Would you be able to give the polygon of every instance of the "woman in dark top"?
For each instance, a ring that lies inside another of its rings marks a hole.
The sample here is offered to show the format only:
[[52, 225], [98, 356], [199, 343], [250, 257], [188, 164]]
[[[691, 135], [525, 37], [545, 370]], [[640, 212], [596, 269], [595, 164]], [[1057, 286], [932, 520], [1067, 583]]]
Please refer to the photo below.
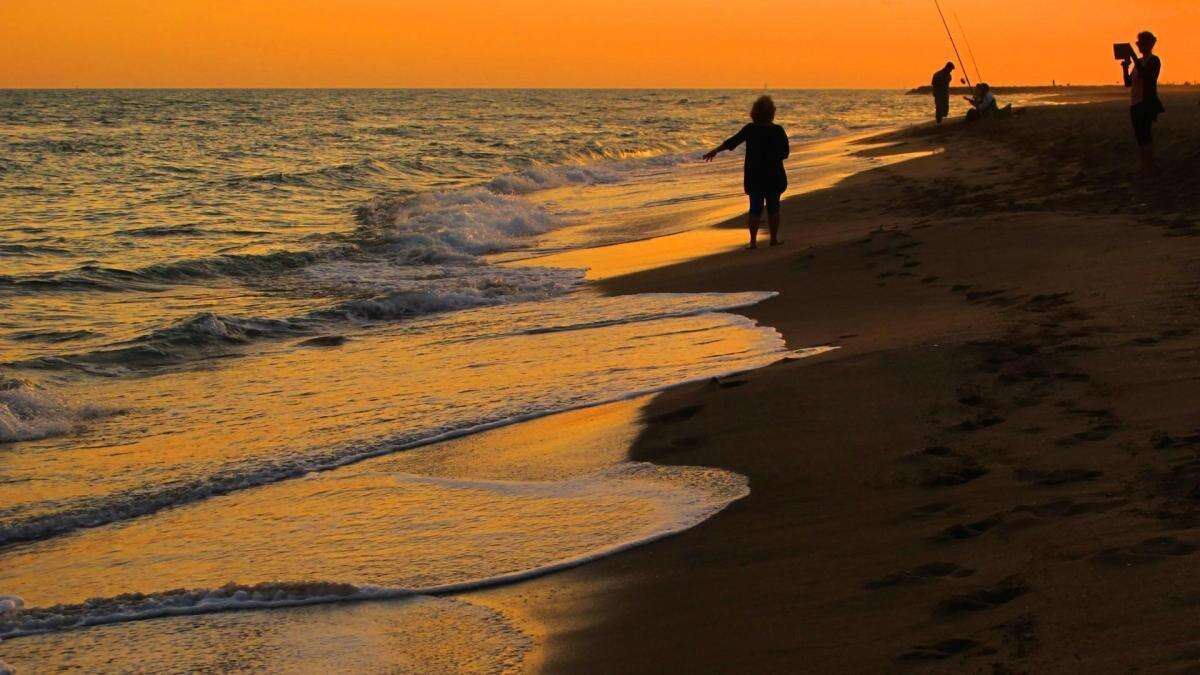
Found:
[[771, 246], [783, 243], [779, 238], [780, 220], [780, 199], [787, 186], [787, 178], [783, 163], [790, 153], [789, 141], [782, 127], [773, 123], [776, 110], [772, 97], [763, 95], [756, 100], [750, 112], [752, 123], [746, 125], [735, 135], [703, 156], [706, 161], [711, 161], [719, 152], [734, 149], [745, 141], [746, 147], [744, 166], [744, 189], [749, 198], [749, 217], [750, 249], [757, 248], [757, 234], [760, 227], [764, 206], [767, 212]]
[[[1153, 170], [1154, 158], [1152, 125], [1165, 110], [1158, 96], [1158, 81], [1161, 70], [1161, 60], [1153, 53], [1156, 43], [1156, 38], [1149, 30], [1138, 34], [1137, 47], [1142, 54], [1142, 58], [1127, 58], [1122, 62], [1125, 86], [1131, 88], [1131, 117], [1143, 172], [1149, 173]], [[1133, 71], [1129, 70], [1132, 63]]]

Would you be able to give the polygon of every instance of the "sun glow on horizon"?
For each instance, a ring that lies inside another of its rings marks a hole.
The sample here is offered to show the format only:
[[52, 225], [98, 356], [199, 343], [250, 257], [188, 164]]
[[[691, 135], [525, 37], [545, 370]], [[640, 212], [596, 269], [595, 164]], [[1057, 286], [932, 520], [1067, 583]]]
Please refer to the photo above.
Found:
[[[163, 0], [154, 3], [136, 0], [6, 0], [0, 7], [0, 87], [763, 87], [904, 87], [927, 83], [930, 72], [954, 55], [931, 0], [798, 0], [781, 4], [762, 0], [646, 0], [636, 6], [599, 0], [560, 3], [526, 0], [416, 2], [412, 0]], [[947, 17], [958, 36], [960, 19], [985, 79], [995, 84], [1118, 83], [1120, 71], [1109, 56], [1112, 41], [1131, 41], [1138, 30], [1150, 29], [1159, 34], [1165, 82], [1200, 81], [1200, 4], [1191, 0], [1154, 0], [1136, 5], [1116, 0], [946, 0]], [[970, 73], [976, 75], [966, 45], [959, 42]]]

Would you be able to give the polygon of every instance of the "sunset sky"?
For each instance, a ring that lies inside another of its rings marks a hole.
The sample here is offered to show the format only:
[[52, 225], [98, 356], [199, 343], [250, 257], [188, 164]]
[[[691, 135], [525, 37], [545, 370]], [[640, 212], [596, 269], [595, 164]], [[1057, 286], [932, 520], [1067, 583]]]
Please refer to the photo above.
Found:
[[[927, 82], [930, 72], [953, 54], [930, 0], [452, 0], [0, 0], [0, 87], [480, 87], [904, 87]], [[1149, 28], [1159, 34], [1165, 81], [1200, 80], [1200, 0], [945, 0], [949, 20], [961, 17], [986, 80], [995, 84], [1116, 83], [1120, 70], [1111, 60], [1111, 42], [1132, 40], [1138, 29]]]

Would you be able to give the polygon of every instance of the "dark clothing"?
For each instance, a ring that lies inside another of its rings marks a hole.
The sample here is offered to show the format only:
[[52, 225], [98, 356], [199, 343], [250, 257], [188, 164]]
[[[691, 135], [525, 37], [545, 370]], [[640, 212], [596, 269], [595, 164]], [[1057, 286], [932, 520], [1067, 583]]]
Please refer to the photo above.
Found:
[[765, 207], [768, 214], [773, 215], [780, 213], [780, 207], [781, 193], [768, 193], [754, 192], [749, 194], [749, 213], [753, 216], [760, 217]]
[[[1161, 60], [1155, 54], [1141, 59], [1133, 59], [1133, 70], [1125, 75], [1125, 86], [1130, 87], [1132, 96], [1131, 105], [1136, 105], [1143, 102], [1149, 102], [1153, 103], [1152, 107], [1162, 107], [1158, 94], [1158, 81], [1161, 70]], [[1159, 109], [1159, 113], [1166, 111]]]
[[744, 192], [749, 195], [757, 193], [778, 195], [787, 189], [787, 178], [783, 163], [790, 153], [790, 145], [786, 134], [781, 126], [774, 124], [762, 124], [752, 123], [746, 125], [736, 134], [721, 145], [722, 150], [733, 150], [742, 143], [746, 142], [746, 152], [744, 164]]
[[1133, 59], [1133, 70], [1125, 75], [1125, 85], [1131, 88], [1131, 118], [1136, 140], [1139, 146], [1145, 147], [1153, 143], [1152, 127], [1158, 116], [1166, 111], [1158, 95], [1158, 81], [1161, 70], [1161, 60], [1155, 54], [1141, 59]]
[[944, 70], [940, 70], [935, 73], [931, 81], [933, 97], [935, 101], [936, 117], [939, 122], [949, 115], [950, 101], [950, 89], [952, 77], [950, 71]]
[[967, 112], [967, 122], [973, 122], [981, 119], [995, 116], [999, 111], [998, 104], [993, 94], [989, 91], [982, 94], [978, 94], [971, 99], [972, 109]]
[[1146, 101], [1130, 107], [1132, 123], [1137, 144], [1141, 147], [1153, 144], [1153, 124], [1159, 112]]

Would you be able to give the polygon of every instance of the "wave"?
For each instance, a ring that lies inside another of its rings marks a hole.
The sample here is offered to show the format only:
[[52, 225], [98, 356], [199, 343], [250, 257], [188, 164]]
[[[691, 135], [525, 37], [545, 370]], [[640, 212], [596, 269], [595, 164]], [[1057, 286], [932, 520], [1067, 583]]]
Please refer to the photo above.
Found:
[[[553, 322], [520, 330], [524, 334], [542, 334], [599, 328], [613, 325], [670, 318], [684, 317], [716, 312], [727, 312], [752, 306], [778, 296], [778, 292], [744, 292], [740, 293], [701, 293], [687, 294], [693, 298], [703, 300], [716, 299], [716, 303], [706, 303], [684, 306], [668, 311], [650, 309], [616, 318], [579, 322], [569, 320], [561, 323]], [[643, 299], [650, 300], [673, 295], [659, 293], [638, 294]]]
[[[369, 459], [558, 413], [641, 396], [699, 379], [728, 375], [746, 368], [745, 362], [740, 362], [731, 370], [710, 370], [691, 379], [685, 378], [623, 390], [607, 391], [519, 411], [498, 411], [457, 419], [454, 423], [431, 428], [407, 430], [395, 436], [330, 447], [324, 446], [225, 465], [207, 475], [184, 478], [167, 483], [146, 484], [112, 494], [60, 503], [53, 512], [11, 518], [0, 522], [0, 546], [18, 542], [42, 540], [77, 530], [95, 527], [151, 514], [164, 509], [347, 466]], [[728, 308], [742, 307], [773, 294], [746, 293], [737, 301], [721, 305]], [[665, 314], [670, 317], [704, 313], [700, 307]], [[637, 315], [635, 321], [652, 320], [654, 316]], [[584, 329], [591, 326], [580, 323], [577, 328]]]
[[[0, 596], [0, 640], [52, 632], [164, 617], [321, 604], [459, 594], [516, 582], [575, 567], [668, 537], [694, 527], [750, 493], [749, 482], [744, 476], [720, 469], [692, 467], [662, 467], [647, 463], [626, 463], [586, 476], [554, 482], [522, 482], [478, 481], [405, 475], [404, 479], [452, 488], [485, 489], [519, 497], [562, 498], [580, 494], [617, 495], [638, 495], [652, 498], [663, 507], [656, 520], [620, 539], [598, 544], [582, 553], [561, 553], [572, 549], [560, 549], [559, 558], [526, 561], [526, 567], [489, 576], [440, 583], [434, 573], [431, 584], [416, 586], [393, 586], [327, 581], [275, 581], [252, 584], [230, 583], [217, 588], [179, 589], [148, 593], [134, 592], [72, 604], [62, 604], [46, 607], [29, 607], [17, 596]], [[412, 578], [426, 578], [425, 571]]]
[[37, 357], [8, 365], [43, 370], [75, 369], [98, 375], [111, 376], [178, 365], [197, 360], [234, 355], [245, 347], [259, 341], [309, 337], [342, 330], [344, 325], [408, 319], [437, 313], [551, 298], [568, 292], [583, 282], [583, 270], [556, 268], [497, 268], [486, 266], [423, 268], [418, 270], [390, 265], [329, 264], [313, 271], [312, 276], [298, 283], [330, 293], [378, 290], [380, 294], [341, 302], [294, 317], [278, 318], [230, 316], [204, 312], [165, 328], [157, 329], [135, 339], [91, 351]]
[[486, 185], [488, 190], [502, 194], [525, 194], [570, 184], [590, 185], [619, 182], [623, 176], [620, 172], [610, 167], [600, 166], [550, 166], [546, 167], [532, 167], [492, 179]]
[[[686, 154], [662, 154], [596, 149], [565, 164], [529, 167], [493, 178], [481, 187], [429, 192], [413, 196], [374, 199], [354, 210], [358, 226], [348, 234], [328, 236], [336, 243], [307, 250], [286, 250], [260, 254], [230, 254], [160, 263], [134, 269], [88, 264], [73, 269], [17, 276], [0, 274], [0, 293], [157, 291], [171, 285], [206, 282], [220, 277], [243, 281], [296, 271], [327, 260], [384, 259], [395, 264], [424, 265], [477, 262], [479, 256], [529, 247], [532, 238], [564, 225], [558, 217], [520, 196], [564, 185], [588, 185], [620, 182], [632, 172], [648, 167], [672, 165], [691, 157]], [[390, 170], [382, 163], [372, 159], [303, 171], [266, 173], [232, 178], [227, 181], [287, 185], [329, 180], [338, 183], [362, 174], [378, 174]], [[117, 230], [114, 235], [140, 238], [223, 235], [224, 231], [207, 231], [194, 225], [159, 225]], [[14, 249], [13, 255], [51, 254], [59, 251]]]
[[42, 273], [20, 277], [0, 275], [0, 289], [42, 292], [65, 291], [97, 291], [114, 292], [136, 290], [157, 290], [166, 285], [197, 282], [222, 277], [242, 278], [280, 273], [298, 269], [329, 256], [338, 254], [337, 250], [321, 251], [285, 251], [263, 254], [236, 254], [156, 264], [132, 270], [92, 265], [85, 265], [69, 271]]
[[324, 185], [336, 187], [367, 176], [379, 175], [387, 172], [387, 167], [382, 163], [369, 159], [320, 167], [312, 169], [295, 171], [281, 171], [230, 177], [224, 181], [230, 186], [263, 184], [285, 186], [314, 187]]
[[34, 383], [24, 380], [0, 378], [0, 444], [41, 439], [68, 433], [87, 421], [108, 415], [113, 412], [91, 404], [75, 404], [64, 400], [50, 391]]
[[58, 343], [90, 338], [100, 336], [97, 332], [86, 330], [72, 330], [68, 331], [48, 330], [36, 330], [32, 331], [24, 331], [11, 334], [5, 337], [14, 340], [27, 342]]
[[149, 226], [115, 231], [113, 234], [120, 236], [141, 237], [200, 236], [207, 236], [224, 234], [224, 231], [209, 231], [195, 225], [179, 225], [175, 226]]
[[63, 255], [68, 253], [66, 250], [55, 247], [32, 245], [27, 245], [16, 243], [9, 244], [0, 244], [0, 256], [29, 257], [36, 257], [46, 255]]
[[118, 143], [91, 138], [41, 138], [15, 142], [11, 142], [7, 145], [12, 152], [20, 152], [59, 154], [73, 154], [94, 153], [110, 156], [122, 153], [122, 149]]
[[238, 612], [111, 625], [85, 631], [52, 632], [25, 639], [5, 641], [2, 650], [11, 667], [7, 672], [0, 665], [0, 674], [9, 675], [13, 672], [52, 672], [169, 674], [220, 671], [302, 673], [463, 673], [521, 673], [534, 641], [503, 613], [456, 598], [423, 596], [366, 607], [352, 603], [315, 609], [302, 607], [261, 612]]
[[514, 196], [498, 194], [481, 188], [428, 193], [399, 199], [377, 200], [359, 207], [355, 212], [360, 226], [354, 236], [365, 247], [394, 259], [431, 264], [472, 259], [478, 256], [528, 247], [530, 238], [561, 226], [562, 222], [540, 206]]
[[567, 164], [529, 167], [494, 178], [484, 185], [487, 189], [498, 194], [523, 195], [568, 185], [590, 185], [618, 183], [629, 178], [631, 173], [649, 168], [671, 166], [694, 159], [694, 153], [649, 150], [636, 152], [596, 150], [577, 155]]
[[[335, 238], [337, 243], [310, 250], [280, 251], [262, 254], [233, 254], [156, 264], [134, 269], [85, 265], [72, 270], [17, 276], [0, 275], [0, 288], [18, 292], [158, 290], [167, 285], [202, 282], [218, 278], [248, 280], [293, 272], [324, 261], [384, 261], [397, 265], [480, 264], [478, 256], [528, 247], [530, 238], [561, 226], [562, 222], [541, 207], [514, 196], [497, 194], [478, 188], [466, 190], [428, 193], [414, 197], [377, 200], [357, 208], [358, 227], [352, 233]], [[162, 236], [180, 233], [178, 229], [152, 228], [124, 233], [133, 236]]]

